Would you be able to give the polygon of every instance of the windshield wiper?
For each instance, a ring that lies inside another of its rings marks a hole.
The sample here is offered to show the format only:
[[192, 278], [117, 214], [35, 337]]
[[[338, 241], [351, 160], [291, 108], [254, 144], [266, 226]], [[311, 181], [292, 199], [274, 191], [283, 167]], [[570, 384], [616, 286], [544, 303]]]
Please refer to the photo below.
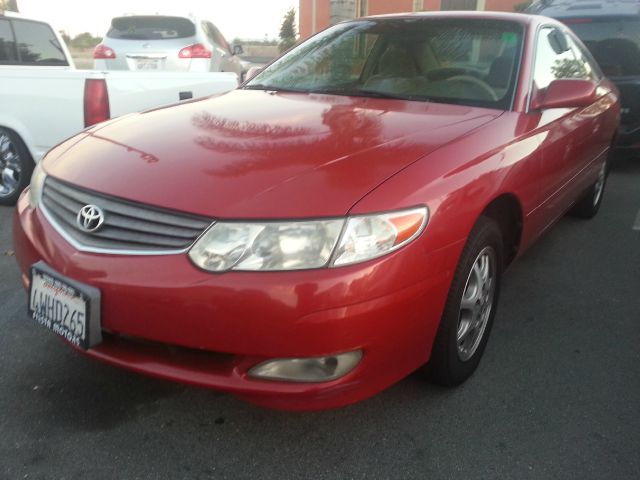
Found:
[[430, 100], [425, 97], [413, 95], [402, 94], [398, 94], [387, 92], [383, 92], [375, 90], [360, 89], [354, 91], [352, 95], [357, 95], [375, 98], [383, 98], [404, 100], [417, 101], [422, 101], [426, 102]]
[[299, 89], [282, 87], [263, 84], [252, 84], [244, 87], [242, 89], [300, 93], [320, 94], [349, 96], [357, 96], [374, 98], [422, 101], [426, 102], [431, 100], [425, 97], [410, 95], [405, 95], [386, 92], [382, 92], [377, 90], [357, 89], [333, 88], [313, 88]]
[[268, 91], [285, 92], [304, 93], [308, 93], [311, 91], [308, 89], [299, 89], [284, 87], [262, 84], [253, 84], [242, 87], [242, 89], [251, 90], [261, 90]]
[[383, 98], [390, 99], [409, 100], [430, 101], [423, 97], [409, 95], [405, 95], [386, 92], [382, 92], [377, 90], [357, 89], [333, 88], [319, 88], [317, 89], [309, 89], [309, 93], [350, 96], [359, 96], [371, 98]]

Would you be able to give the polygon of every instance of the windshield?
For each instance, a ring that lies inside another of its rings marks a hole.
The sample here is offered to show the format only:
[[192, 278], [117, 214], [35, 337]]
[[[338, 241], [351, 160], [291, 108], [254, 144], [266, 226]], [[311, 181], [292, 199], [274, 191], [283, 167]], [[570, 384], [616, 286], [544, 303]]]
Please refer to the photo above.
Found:
[[182, 38], [191, 37], [195, 35], [195, 24], [188, 19], [180, 17], [160, 16], [131, 16], [127, 17], [119, 17], [112, 20], [111, 27], [107, 34], [107, 37], [117, 39], [146, 40], [156, 40]]
[[451, 103], [502, 109], [509, 109], [513, 99], [522, 43], [522, 27], [517, 23], [497, 20], [401, 18], [397, 19], [365, 20], [337, 25], [310, 39], [284, 56], [251, 80], [244, 88], [281, 90], [359, 96], [368, 96]]
[[640, 75], [640, 20], [636, 17], [628, 18], [610, 18], [580, 19], [572, 19], [564, 20], [585, 44], [607, 76], [629, 76]]

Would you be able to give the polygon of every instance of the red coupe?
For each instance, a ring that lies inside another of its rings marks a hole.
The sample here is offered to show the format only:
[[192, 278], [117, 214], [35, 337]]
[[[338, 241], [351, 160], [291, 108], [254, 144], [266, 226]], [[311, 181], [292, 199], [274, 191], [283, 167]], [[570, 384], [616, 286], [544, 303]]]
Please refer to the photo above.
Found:
[[16, 254], [29, 295], [29, 315], [90, 357], [141, 373], [226, 391], [263, 406], [294, 410], [333, 408], [368, 398], [423, 366], [430, 379], [445, 385], [458, 385], [474, 372], [486, 346], [495, 313], [504, 269], [568, 210], [587, 219], [596, 214], [603, 198], [609, 157], [620, 117], [618, 94], [581, 42], [563, 25], [548, 18], [514, 14], [445, 12], [362, 18], [331, 27], [285, 54], [235, 91], [219, 96], [123, 117], [90, 128], [52, 149], [37, 167], [32, 182], [19, 201], [14, 228]]

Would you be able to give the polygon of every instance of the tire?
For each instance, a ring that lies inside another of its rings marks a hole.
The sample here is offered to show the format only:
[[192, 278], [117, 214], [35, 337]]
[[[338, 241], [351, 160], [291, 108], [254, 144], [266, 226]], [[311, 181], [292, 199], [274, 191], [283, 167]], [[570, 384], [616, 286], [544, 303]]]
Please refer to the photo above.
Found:
[[456, 386], [468, 379], [476, 370], [485, 349], [492, 326], [497, 307], [504, 262], [503, 236], [498, 223], [487, 217], [480, 217], [470, 235], [455, 272], [446, 302], [443, 314], [433, 347], [430, 362], [424, 367], [432, 382], [446, 386]]
[[0, 205], [10, 206], [15, 204], [22, 192], [29, 184], [34, 165], [33, 159], [25, 145], [19, 136], [12, 131], [5, 128], [0, 128]]
[[609, 170], [609, 160], [607, 159], [602, 165], [597, 178], [593, 185], [590, 186], [580, 199], [572, 208], [569, 213], [573, 216], [585, 219], [591, 219], [597, 214], [601, 206]]

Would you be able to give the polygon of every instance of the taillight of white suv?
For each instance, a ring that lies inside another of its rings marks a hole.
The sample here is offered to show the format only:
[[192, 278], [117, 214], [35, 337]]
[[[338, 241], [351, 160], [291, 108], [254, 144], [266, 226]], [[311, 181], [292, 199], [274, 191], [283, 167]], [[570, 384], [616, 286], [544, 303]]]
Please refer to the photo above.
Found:
[[93, 59], [115, 59], [116, 55], [115, 51], [111, 48], [103, 44], [99, 44], [94, 48]]
[[179, 51], [178, 57], [183, 59], [206, 58], [212, 58], [212, 52], [204, 45], [200, 43], [195, 43], [197, 44], [190, 45], [183, 48]]

